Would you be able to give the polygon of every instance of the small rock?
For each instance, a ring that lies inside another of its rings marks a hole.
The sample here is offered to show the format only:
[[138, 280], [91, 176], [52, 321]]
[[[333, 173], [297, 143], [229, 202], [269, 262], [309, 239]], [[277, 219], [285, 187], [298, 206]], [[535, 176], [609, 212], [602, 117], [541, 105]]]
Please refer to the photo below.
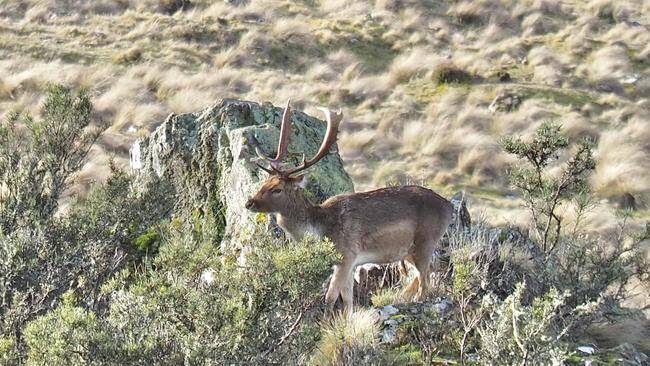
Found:
[[209, 286], [210, 285], [214, 282], [215, 278], [215, 270], [211, 268], [208, 268], [203, 271], [200, 277], [201, 282]]
[[388, 319], [393, 315], [397, 314], [400, 310], [398, 309], [392, 305], [387, 305], [382, 308], [377, 310], [378, 312], [379, 317], [381, 321], [384, 321]]
[[580, 346], [576, 348], [578, 351], [588, 355], [591, 355], [595, 353], [595, 348], [590, 346]]
[[632, 85], [636, 84], [639, 80], [640, 79], [640, 75], [638, 74], [631, 74], [633, 75], [628, 75], [624, 77], [621, 79], [621, 83], [627, 85]]
[[488, 108], [492, 113], [501, 112], [510, 112], [518, 108], [522, 101], [518, 95], [503, 93], [496, 96], [495, 98], [491, 103]]
[[447, 299], [444, 299], [432, 305], [431, 304], [430, 309], [440, 314], [444, 314], [448, 312], [451, 308], [453, 305], [451, 301]]
[[389, 327], [395, 327], [399, 325], [399, 321], [396, 319], [389, 319], [385, 321], [384, 320], [384, 325], [388, 326]]
[[392, 329], [387, 329], [382, 333], [381, 342], [382, 343], [392, 343], [395, 341], [396, 335], [396, 331]]
[[387, 305], [382, 308], [382, 310], [385, 312], [390, 315], [394, 315], [398, 313], [399, 313], [399, 309], [392, 305]]

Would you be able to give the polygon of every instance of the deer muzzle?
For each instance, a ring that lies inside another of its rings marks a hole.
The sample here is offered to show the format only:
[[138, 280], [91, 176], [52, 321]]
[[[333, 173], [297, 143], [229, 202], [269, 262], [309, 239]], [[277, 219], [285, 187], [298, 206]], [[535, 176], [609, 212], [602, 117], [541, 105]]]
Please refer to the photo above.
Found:
[[253, 198], [249, 198], [245, 205], [246, 210], [247, 209], [253, 211], [257, 211], [256, 203], [254, 199]]

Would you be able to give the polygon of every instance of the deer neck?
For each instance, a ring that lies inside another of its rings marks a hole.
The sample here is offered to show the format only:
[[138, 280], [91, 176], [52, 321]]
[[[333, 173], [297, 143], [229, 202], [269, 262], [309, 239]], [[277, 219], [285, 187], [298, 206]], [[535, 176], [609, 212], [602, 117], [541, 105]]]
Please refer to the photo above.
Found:
[[290, 235], [293, 240], [300, 241], [308, 233], [320, 237], [322, 236], [324, 231], [321, 223], [319, 219], [321, 208], [312, 204], [307, 198], [302, 195], [298, 195], [292, 204], [284, 210], [276, 214], [278, 224]]

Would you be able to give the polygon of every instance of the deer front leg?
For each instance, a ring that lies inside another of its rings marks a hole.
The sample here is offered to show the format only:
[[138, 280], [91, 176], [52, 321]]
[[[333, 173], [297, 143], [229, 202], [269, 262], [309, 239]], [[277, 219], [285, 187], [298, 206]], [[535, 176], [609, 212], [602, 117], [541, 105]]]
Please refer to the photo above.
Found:
[[354, 271], [354, 261], [344, 259], [342, 263], [334, 266], [334, 272], [331, 279], [325, 298], [326, 303], [330, 311], [333, 310], [336, 301], [340, 295], [342, 299], [344, 310], [347, 316], [351, 315], [353, 306], [353, 291], [354, 279], [353, 275]]

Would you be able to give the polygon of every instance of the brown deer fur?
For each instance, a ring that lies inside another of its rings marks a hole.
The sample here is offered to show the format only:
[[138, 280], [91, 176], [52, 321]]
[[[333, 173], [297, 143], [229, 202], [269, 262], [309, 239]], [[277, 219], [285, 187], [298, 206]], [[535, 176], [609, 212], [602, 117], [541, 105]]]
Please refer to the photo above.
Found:
[[[305, 175], [290, 177], [296, 170], [286, 174], [272, 163], [271, 175], [263, 184], [257, 194], [246, 203], [246, 208], [253, 211], [275, 213], [279, 225], [295, 240], [301, 240], [306, 233], [329, 238], [342, 256], [342, 262], [334, 266], [334, 271], [326, 296], [326, 302], [332, 307], [340, 294], [346, 312], [351, 313], [354, 270], [357, 265], [368, 263], [388, 263], [405, 259], [414, 266], [419, 274], [404, 292], [412, 295], [416, 290], [419, 297], [423, 296], [427, 289], [432, 255], [451, 220], [453, 207], [450, 202], [427, 188], [416, 186], [387, 187], [366, 192], [343, 194], [332, 197], [319, 205], [312, 204], [301, 191], [307, 179]], [[303, 169], [314, 163], [328, 152], [335, 136], [326, 136], [329, 144], [323, 143], [317, 157], [303, 164]], [[336, 134], [341, 115], [337, 114], [338, 121], [333, 121], [327, 110], [328, 133]], [[290, 116], [282, 124], [289, 135]]]

